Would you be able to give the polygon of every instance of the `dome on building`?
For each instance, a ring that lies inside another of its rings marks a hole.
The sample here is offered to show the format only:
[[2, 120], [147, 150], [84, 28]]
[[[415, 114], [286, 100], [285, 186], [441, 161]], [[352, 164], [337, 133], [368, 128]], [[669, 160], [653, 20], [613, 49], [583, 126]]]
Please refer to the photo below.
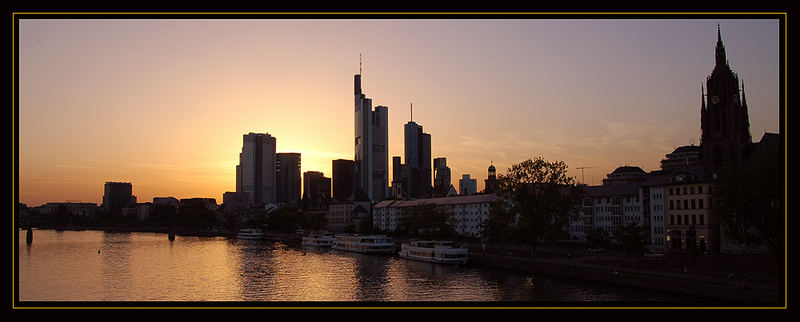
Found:
[[639, 167], [635, 166], [621, 166], [616, 169], [611, 173], [614, 174], [621, 175], [628, 174], [646, 174], [646, 172]]
[[492, 165], [490, 165], [488, 169], [488, 171], [496, 171], [496, 168]]

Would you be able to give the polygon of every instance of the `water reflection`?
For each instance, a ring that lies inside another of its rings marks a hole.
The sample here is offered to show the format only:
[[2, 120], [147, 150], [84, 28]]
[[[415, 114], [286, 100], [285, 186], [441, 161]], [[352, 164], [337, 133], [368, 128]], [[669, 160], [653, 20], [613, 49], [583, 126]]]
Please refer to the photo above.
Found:
[[470, 302], [515, 301], [577, 301], [660, 300], [666, 298], [650, 292], [630, 290], [467, 265], [454, 266], [409, 260], [387, 255], [361, 254], [321, 248], [291, 246], [279, 243], [221, 238], [179, 237], [170, 242], [165, 234], [146, 233], [107, 233], [95, 231], [63, 232], [37, 230], [35, 242], [27, 246], [24, 233], [19, 238], [19, 300], [24, 301], [242, 301], [262, 302], [305, 301], [323, 302], [364, 301], [370, 302], [393, 301], [413, 302], [424, 301]]

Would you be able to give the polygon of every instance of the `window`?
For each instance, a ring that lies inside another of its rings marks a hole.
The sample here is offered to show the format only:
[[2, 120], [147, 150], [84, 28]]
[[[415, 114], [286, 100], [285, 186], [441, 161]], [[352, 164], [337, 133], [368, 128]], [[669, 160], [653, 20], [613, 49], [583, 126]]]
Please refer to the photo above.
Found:
[[704, 205], [704, 199], [698, 199], [699, 207], [701, 209], [703, 209]]
[[696, 207], [696, 201], [697, 200], [693, 199], [691, 201], [691, 209], [695, 209]]
[[684, 215], [684, 221], [685, 225], [689, 225], [689, 215], [687, 214], [688, 215]]
[[700, 215], [699, 216], [699, 224], [701, 225], [705, 225], [704, 219], [704, 215], [702, 214]]
[[687, 194], [687, 187], [683, 187], [683, 194]]
[[688, 204], [688, 198], [687, 200], [683, 200], [683, 205], [684, 209], [689, 209]]
[[670, 206], [670, 210], [674, 209], [674, 205], [673, 200], [670, 200], [669, 202]]
[[681, 218], [679, 214], [677, 217], [676, 215], [677, 219], [677, 225], [681, 225]]
[[673, 195], [673, 188], [669, 188], [668, 190], [668, 194], [671, 195]]
[[696, 215], [692, 215], [692, 224], [695, 225], [697, 224], [696, 217]]
[[703, 186], [698, 186], [698, 193], [701, 194], [703, 193]]

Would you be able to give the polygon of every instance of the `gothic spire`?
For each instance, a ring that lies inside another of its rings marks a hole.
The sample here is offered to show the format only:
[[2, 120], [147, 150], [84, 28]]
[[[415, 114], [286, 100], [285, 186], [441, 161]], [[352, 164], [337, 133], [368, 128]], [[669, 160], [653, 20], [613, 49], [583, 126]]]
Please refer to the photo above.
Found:
[[726, 57], [725, 48], [721, 38], [721, 31], [719, 23], [718, 24], [718, 40], [716, 46], [716, 64], [720, 66], [725, 65], [727, 65], [727, 61]]
[[745, 87], [743, 79], [742, 82], [742, 93], [741, 97], [742, 101], [742, 108], [743, 106], [746, 110], [747, 104], [746, 105]]

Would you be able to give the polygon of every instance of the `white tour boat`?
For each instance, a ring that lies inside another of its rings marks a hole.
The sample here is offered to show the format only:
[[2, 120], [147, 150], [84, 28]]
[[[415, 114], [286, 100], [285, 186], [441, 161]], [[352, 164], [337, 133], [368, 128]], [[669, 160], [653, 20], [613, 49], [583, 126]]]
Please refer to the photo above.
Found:
[[467, 252], [468, 248], [453, 248], [453, 241], [439, 241], [434, 240], [430, 241], [412, 241], [408, 243], [402, 243], [399, 256], [404, 258], [439, 263], [462, 264], [466, 264], [468, 260]]
[[238, 239], [243, 239], [254, 240], [263, 239], [264, 237], [264, 233], [263, 229], [255, 228], [245, 228], [239, 230], [236, 237]]
[[324, 247], [331, 247], [336, 239], [333, 234], [329, 233], [311, 233], [307, 236], [303, 236], [301, 245], [305, 246]]
[[331, 247], [334, 249], [353, 252], [368, 253], [375, 253], [390, 254], [394, 252], [394, 245], [389, 237], [381, 235], [336, 235], [336, 239]]

